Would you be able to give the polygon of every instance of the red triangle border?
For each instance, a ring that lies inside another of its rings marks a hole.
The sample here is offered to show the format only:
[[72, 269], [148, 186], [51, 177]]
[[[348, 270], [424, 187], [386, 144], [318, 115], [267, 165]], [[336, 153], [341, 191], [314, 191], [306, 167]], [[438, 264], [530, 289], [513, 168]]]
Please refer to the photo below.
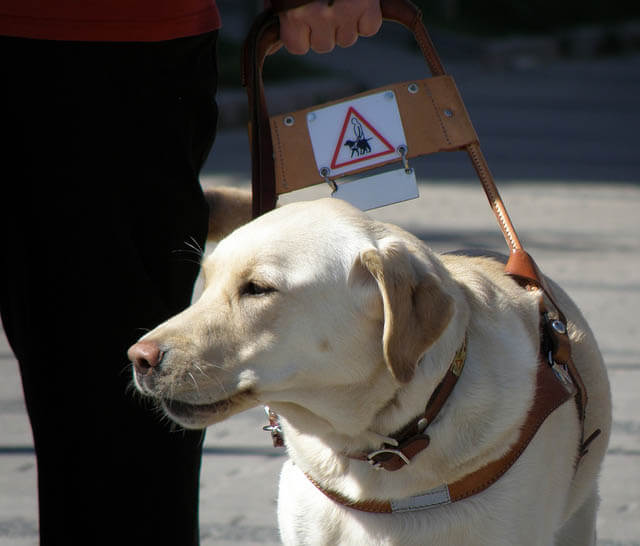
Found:
[[[334, 154], [331, 163], [331, 169], [336, 169], [360, 162], [367, 161], [371, 159], [396, 152], [395, 151], [394, 147], [352, 106], [350, 106], [347, 112]], [[388, 148], [385, 150], [374, 154], [356, 158], [352, 160], [337, 164], [337, 159], [343, 144], [342, 143], [344, 137], [352, 114], [366, 125], [366, 127]]]

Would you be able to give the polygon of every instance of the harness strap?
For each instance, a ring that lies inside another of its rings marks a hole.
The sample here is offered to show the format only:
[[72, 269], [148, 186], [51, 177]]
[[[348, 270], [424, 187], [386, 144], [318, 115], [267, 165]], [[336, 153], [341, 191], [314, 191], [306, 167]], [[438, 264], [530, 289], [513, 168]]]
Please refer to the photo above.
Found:
[[595, 430], [585, 441], [584, 424], [588, 399], [586, 387], [572, 358], [567, 319], [556, 302], [551, 289], [531, 256], [521, 248], [511, 253], [504, 272], [510, 276], [524, 288], [528, 290], [541, 290], [543, 294], [540, 304], [542, 336], [542, 354], [547, 357], [550, 366], [558, 365], [565, 368], [576, 387], [575, 402], [581, 427], [580, 454], [576, 466], [587, 451], [587, 446], [601, 433], [600, 429]]
[[537, 370], [535, 393], [533, 403], [521, 428], [518, 439], [508, 451], [501, 457], [449, 484], [445, 484], [416, 496], [395, 500], [381, 500], [377, 499], [353, 500], [335, 491], [325, 488], [306, 473], [307, 478], [323, 493], [332, 500], [347, 507], [360, 511], [375, 513], [395, 513], [420, 510], [448, 504], [462, 500], [483, 491], [493, 484], [509, 470], [524, 451], [548, 416], [561, 405], [575, 395], [576, 389], [572, 384], [563, 383], [558, 380], [546, 361], [540, 360]]

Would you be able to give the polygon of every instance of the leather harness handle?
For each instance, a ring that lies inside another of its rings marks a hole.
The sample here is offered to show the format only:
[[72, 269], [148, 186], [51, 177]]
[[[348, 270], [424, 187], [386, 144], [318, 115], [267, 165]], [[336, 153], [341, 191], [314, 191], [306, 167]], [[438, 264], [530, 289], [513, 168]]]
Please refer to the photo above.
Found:
[[[263, 80], [263, 68], [265, 60], [269, 53], [279, 42], [279, 19], [272, 10], [266, 10], [255, 19], [244, 44], [243, 61], [243, 83], [247, 90], [249, 111], [249, 128], [252, 168], [253, 218], [275, 208], [277, 199], [273, 146]], [[553, 306], [564, 320], [544, 279], [530, 255], [524, 251], [479, 144], [475, 142], [465, 147], [494, 213], [510, 251], [510, 255], [505, 271], [525, 284], [534, 285], [543, 289]], [[412, 32], [433, 76], [440, 76], [446, 73], [422, 19], [421, 11], [410, 0], [381, 0], [382, 15], [385, 20], [401, 24]]]
[[[277, 199], [273, 146], [263, 80], [263, 68], [265, 60], [269, 53], [279, 42], [279, 23], [277, 15], [271, 10], [266, 10], [255, 19], [244, 44], [243, 61], [243, 83], [247, 89], [249, 112], [249, 129], [252, 167], [253, 218], [275, 208]], [[465, 147], [490, 204], [510, 251], [506, 272], [528, 283], [541, 287], [549, 296], [552, 306], [559, 310], [533, 259], [524, 251], [479, 144], [475, 142]], [[380, 0], [383, 19], [403, 25], [412, 32], [433, 76], [440, 76], [446, 73], [422, 19], [421, 11], [410, 0]]]
[[[262, 74], [265, 60], [271, 49], [279, 43], [279, 24], [277, 15], [271, 10], [267, 10], [257, 17], [250, 30], [244, 46], [243, 69], [243, 82], [247, 89], [249, 105], [249, 125], [252, 165], [253, 216], [256, 217], [274, 208], [277, 200], [273, 148]], [[433, 77], [447, 74], [423, 22], [421, 12], [410, 0], [381, 0], [382, 15], [385, 20], [401, 24], [412, 32]], [[511, 253], [522, 251], [522, 246], [495, 184], [493, 177], [478, 143], [465, 147], [497, 219]]]
[[[265, 60], [269, 52], [279, 43], [279, 20], [273, 10], [266, 10], [255, 19], [244, 44], [243, 61], [243, 84], [247, 89], [249, 112], [249, 127], [252, 167], [253, 214], [254, 218], [276, 207], [277, 198], [273, 156], [273, 149], [263, 81], [263, 69]], [[442, 63], [422, 21], [421, 11], [408, 0], [381, 0], [381, 7], [383, 18], [403, 25], [413, 33], [432, 74], [436, 76], [445, 74]]]

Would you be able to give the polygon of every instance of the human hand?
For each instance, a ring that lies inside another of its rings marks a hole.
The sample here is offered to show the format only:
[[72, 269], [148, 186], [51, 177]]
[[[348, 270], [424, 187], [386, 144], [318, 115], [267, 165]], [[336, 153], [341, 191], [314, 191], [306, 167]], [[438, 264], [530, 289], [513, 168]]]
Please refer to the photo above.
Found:
[[280, 39], [282, 43], [290, 53], [298, 55], [306, 54], [311, 49], [318, 53], [326, 53], [332, 51], [336, 45], [346, 47], [353, 45], [357, 40], [359, 36], [370, 36], [375, 34], [379, 29], [382, 23], [380, 0], [337, 0], [330, 6], [326, 0], [312, 2], [299, 7], [285, 11], [279, 14], [280, 26]]

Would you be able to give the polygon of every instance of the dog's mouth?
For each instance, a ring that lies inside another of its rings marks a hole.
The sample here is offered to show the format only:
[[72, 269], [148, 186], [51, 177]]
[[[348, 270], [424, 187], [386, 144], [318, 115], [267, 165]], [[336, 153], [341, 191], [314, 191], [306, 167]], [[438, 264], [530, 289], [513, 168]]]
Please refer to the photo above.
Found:
[[202, 428], [221, 421], [229, 417], [234, 414], [249, 408], [257, 403], [257, 402], [251, 390], [243, 390], [233, 395], [228, 398], [211, 403], [205, 404], [196, 404], [173, 399], [162, 399], [161, 403], [163, 409], [168, 416], [179, 424], [186, 428]]

